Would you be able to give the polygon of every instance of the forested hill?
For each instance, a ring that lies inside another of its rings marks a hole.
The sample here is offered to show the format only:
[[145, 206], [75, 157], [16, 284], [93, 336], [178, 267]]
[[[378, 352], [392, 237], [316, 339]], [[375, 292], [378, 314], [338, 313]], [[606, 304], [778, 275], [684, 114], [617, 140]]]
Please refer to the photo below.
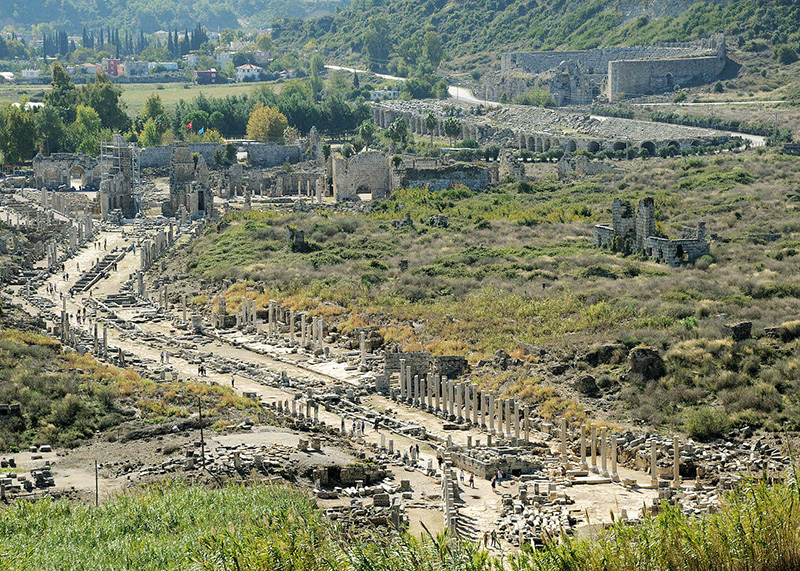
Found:
[[80, 33], [82, 27], [93, 28], [100, 26], [108, 26], [119, 29], [141, 30], [146, 33], [162, 30], [193, 28], [198, 22], [213, 32], [223, 28], [256, 27], [268, 27], [274, 18], [303, 18], [331, 13], [338, 7], [347, 4], [346, 0], [0, 0], [0, 27], [10, 25], [16, 28], [45, 23], [71, 33]]
[[[654, 43], [694, 39], [721, 32], [741, 37], [741, 41], [762, 40], [770, 44], [797, 43], [800, 36], [800, 3], [795, 0], [739, 0], [692, 3], [687, 0], [509, 0], [352, 0], [349, 9], [314, 20], [284, 20], [273, 24], [273, 35], [283, 44], [304, 45], [310, 40], [342, 57], [357, 52], [365, 63], [385, 64], [393, 59], [413, 57], [414, 47], [420, 53], [424, 34], [433, 30], [440, 35], [446, 51], [452, 56], [520, 49], [588, 48], [612, 45], [649, 45]], [[413, 39], [418, 40], [404, 45], [402, 40]]]

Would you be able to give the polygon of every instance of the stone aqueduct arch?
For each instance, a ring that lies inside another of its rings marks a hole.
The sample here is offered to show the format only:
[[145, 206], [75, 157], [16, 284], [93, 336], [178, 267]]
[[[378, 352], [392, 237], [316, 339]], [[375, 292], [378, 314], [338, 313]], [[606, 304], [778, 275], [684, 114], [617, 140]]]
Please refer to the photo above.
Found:
[[[596, 153], [605, 150], [622, 151], [633, 147], [638, 151], [644, 148], [655, 156], [660, 149], [670, 146], [676, 147], [680, 151], [707, 143], [697, 139], [645, 140], [603, 140], [595, 138], [560, 138], [547, 133], [518, 131], [512, 135], [518, 149], [541, 153], [557, 148], [561, 148], [568, 152], [586, 151]], [[372, 118], [379, 127], [386, 128], [396, 119], [402, 117], [406, 120], [409, 131], [422, 135], [430, 135], [424, 125], [424, 115], [408, 111], [402, 111], [377, 105], [372, 105]], [[463, 120], [462, 139], [475, 139], [479, 144], [499, 131], [493, 127], [484, 125], [479, 126]], [[443, 122], [444, 118], [438, 116], [438, 123], [434, 131], [434, 136], [444, 136]]]
[[81, 186], [90, 189], [98, 189], [101, 177], [101, 169], [99, 159], [91, 156], [79, 153], [54, 153], [47, 157], [39, 154], [33, 159], [34, 176], [37, 186], [51, 188], [56, 188], [62, 185], [70, 186], [73, 175], [81, 181]]

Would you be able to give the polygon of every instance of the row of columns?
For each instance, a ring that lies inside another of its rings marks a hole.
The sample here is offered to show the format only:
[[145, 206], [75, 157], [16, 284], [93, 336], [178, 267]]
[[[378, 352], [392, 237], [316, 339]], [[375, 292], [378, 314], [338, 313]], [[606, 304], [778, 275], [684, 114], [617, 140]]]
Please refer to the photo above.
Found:
[[530, 410], [526, 407], [521, 407], [519, 401], [513, 398], [498, 398], [493, 391], [480, 390], [470, 383], [454, 381], [446, 377], [429, 373], [421, 377], [417, 375], [412, 376], [412, 369], [407, 364], [405, 359], [400, 359], [400, 388], [394, 391], [394, 398], [432, 413], [441, 414], [450, 420], [461, 423], [467, 422], [488, 430], [493, 433], [519, 439], [523, 430], [527, 441], [529, 440], [530, 424]]

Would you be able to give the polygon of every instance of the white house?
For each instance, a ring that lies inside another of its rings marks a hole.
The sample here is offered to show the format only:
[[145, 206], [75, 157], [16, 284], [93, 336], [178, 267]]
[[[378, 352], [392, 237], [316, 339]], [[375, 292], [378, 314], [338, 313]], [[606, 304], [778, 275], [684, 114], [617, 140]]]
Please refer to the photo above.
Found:
[[33, 79], [41, 77], [41, 70], [37, 69], [22, 69], [21, 74], [23, 79]]
[[263, 70], [259, 67], [251, 64], [244, 64], [244, 65], [236, 67], [236, 82], [258, 81]]
[[391, 90], [383, 89], [381, 90], [371, 91], [369, 95], [370, 101], [383, 100], [393, 100], [399, 98], [400, 92], [396, 90]]
[[166, 71], [178, 71], [179, 67], [177, 62], [148, 62], [148, 71], [152, 72], [156, 68], [160, 66]]

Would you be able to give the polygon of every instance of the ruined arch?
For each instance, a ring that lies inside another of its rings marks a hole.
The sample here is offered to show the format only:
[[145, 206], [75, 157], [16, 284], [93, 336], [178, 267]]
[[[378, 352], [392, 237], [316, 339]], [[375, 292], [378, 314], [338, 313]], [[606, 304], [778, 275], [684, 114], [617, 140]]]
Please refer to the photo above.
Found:
[[596, 153], [600, 151], [601, 147], [600, 143], [596, 141], [590, 141], [587, 145], [587, 151], [591, 153]]
[[82, 188], [86, 186], [87, 178], [86, 172], [84, 168], [80, 165], [74, 165], [69, 169], [68, 174], [68, 183], [71, 187], [76, 184]]
[[672, 74], [671, 73], [667, 73], [665, 77], [665, 85], [668, 90], [672, 89], [674, 86], [674, 79]]
[[544, 138], [543, 141], [543, 152], [545, 152], [549, 151], [551, 146], [551, 142], [549, 138]]
[[625, 150], [628, 146], [627, 142], [618, 141], [614, 143], [613, 144], [612, 149], [615, 151], [620, 151]]
[[571, 139], [566, 143], [566, 150], [570, 152], [575, 152], [577, 149], [577, 144], [575, 140]]
[[656, 148], [654, 143], [650, 141], [645, 141], [640, 144], [640, 149], [645, 150], [649, 153], [650, 156], [655, 156], [656, 152]]
[[702, 142], [698, 140], [692, 140], [690, 144], [691, 147], [698, 147], [702, 146]]
[[42, 178], [42, 184], [47, 187], [58, 186], [62, 183], [62, 170], [55, 166], [48, 166], [43, 169]]

